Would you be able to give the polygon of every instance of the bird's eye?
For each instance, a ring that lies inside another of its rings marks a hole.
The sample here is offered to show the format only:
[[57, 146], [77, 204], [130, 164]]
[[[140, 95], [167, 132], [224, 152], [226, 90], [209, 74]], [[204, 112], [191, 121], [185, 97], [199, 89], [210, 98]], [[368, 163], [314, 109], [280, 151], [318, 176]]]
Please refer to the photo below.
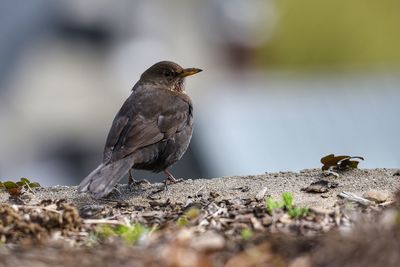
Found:
[[165, 71], [164, 72], [164, 76], [167, 77], [171, 77], [173, 74], [171, 71], [167, 70]]

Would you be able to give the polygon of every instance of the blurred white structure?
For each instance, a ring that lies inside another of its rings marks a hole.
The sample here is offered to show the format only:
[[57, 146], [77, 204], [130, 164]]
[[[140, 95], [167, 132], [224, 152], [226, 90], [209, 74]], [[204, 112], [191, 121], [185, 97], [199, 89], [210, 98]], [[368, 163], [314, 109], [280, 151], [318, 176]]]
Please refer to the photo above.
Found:
[[321, 166], [319, 160], [322, 156], [332, 153], [339, 155], [364, 156], [366, 160], [360, 163], [360, 168], [398, 168], [400, 164], [400, 126], [399, 122], [400, 114], [400, 79], [398, 75], [385, 73], [366, 73], [349, 75], [325, 74], [300, 76], [288, 73], [269, 75], [250, 73], [241, 77], [228, 75], [209, 81], [207, 95], [197, 101], [199, 121], [197, 125], [199, 148], [213, 176], [258, 174], [268, 171], [298, 171], [302, 169]]
[[400, 167], [399, 115], [400, 83], [397, 73], [388, 73], [313, 74], [302, 76], [291, 73], [262, 72], [251, 65], [252, 49], [265, 43], [273, 37], [279, 20], [272, 0], [193, 1], [121, 0], [117, 1], [79, 0], [62, 1], [30, 0], [22, 5], [16, 1], [4, 0], [0, 12], [0, 124], [0, 180], [13, 180], [26, 176], [47, 185], [60, 184], [75, 184], [101, 161], [104, 142], [113, 118], [142, 72], [151, 65], [160, 60], [172, 60], [186, 67], [199, 67], [206, 71], [187, 81], [188, 92], [195, 102], [195, 131], [190, 151], [176, 167], [174, 173], [185, 178], [210, 177], [225, 175], [262, 173], [268, 171], [298, 170], [311, 167], [320, 167], [319, 158], [329, 153], [365, 156], [366, 160], [360, 167]]

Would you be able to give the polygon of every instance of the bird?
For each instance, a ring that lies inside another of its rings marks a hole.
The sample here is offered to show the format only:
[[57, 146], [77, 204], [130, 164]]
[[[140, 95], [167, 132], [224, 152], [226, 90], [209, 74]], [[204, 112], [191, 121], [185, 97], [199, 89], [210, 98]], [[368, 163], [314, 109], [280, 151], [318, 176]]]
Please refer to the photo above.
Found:
[[130, 95], [123, 104], [113, 120], [112, 125], [107, 137], [103, 155], [103, 160], [101, 164], [82, 180], [78, 187], [78, 193], [89, 192], [94, 198], [99, 199], [108, 195], [121, 178], [129, 172], [129, 183], [134, 182], [131, 173], [133, 169], [149, 170], [157, 173], [163, 171], [166, 175], [165, 183], [174, 183], [178, 181], [169, 170], [172, 165], [181, 159], [188, 147], [193, 133], [193, 107], [192, 100], [186, 92], [184, 82], [187, 77], [203, 71], [198, 68], [183, 68], [179, 65], [170, 61], [160, 61], [144, 71], [139, 80], [133, 87]]

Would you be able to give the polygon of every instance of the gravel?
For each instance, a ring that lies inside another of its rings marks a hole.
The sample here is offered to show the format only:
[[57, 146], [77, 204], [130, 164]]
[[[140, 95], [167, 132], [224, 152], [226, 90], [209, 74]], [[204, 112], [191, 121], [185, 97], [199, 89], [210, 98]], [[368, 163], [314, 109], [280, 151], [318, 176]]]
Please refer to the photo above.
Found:
[[[164, 188], [164, 184], [140, 185], [131, 192], [126, 185], [119, 184], [116, 189], [107, 198], [99, 200], [94, 199], [87, 194], [77, 194], [77, 186], [59, 186], [40, 188], [31, 196], [29, 203], [38, 203], [45, 199], [63, 199], [79, 208], [89, 204], [103, 204], [111, 201], [120, 202], [125, 202], [130, 205], [148, 205], [152, 200], [163, 201], [168, 200], [176, 202], [185, 202], [195, 195], [208, 195], [213, 192], [218, 194], [217, 200], [232, 199], [254, 198], [261, 193], [278, 199], [283, 192], [292, 192], [296, 205], [320, 208], [332, 208], [336, 202], [338, 194], [345, 191], [360, 195], [372, 189], [386, 191], [391, 195], [400, 187], [400, 177], [393, 174], [397, 171], [393, 169], [356, 169], [340, 173], [338, 178], [333, 175], [325, 176], [320, 169], [306, 169], [298, 173], [290, 172], [270, 173], [248, 176], [236, 176], [207, 179], [186, 180], [180, 183], [169, 185], [167, 190], [158, 191]], [[318, 193], [308, 193], [300, 190], [319, 180], [324, 180], [338, 184], [337, 188], [331, 188], [322, 195]], [[0, 192], [0, 203], [8, 201], [8, 195]]]

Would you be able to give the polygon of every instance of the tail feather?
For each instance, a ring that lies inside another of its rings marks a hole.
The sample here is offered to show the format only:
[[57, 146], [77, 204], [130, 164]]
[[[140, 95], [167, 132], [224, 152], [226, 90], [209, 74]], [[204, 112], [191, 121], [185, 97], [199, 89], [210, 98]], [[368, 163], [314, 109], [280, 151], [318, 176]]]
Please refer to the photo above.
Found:
[[115, 185], [129, 170], [133, 166], [133, 162], [132, 158], [128, 157], [108, 164], [101, 164], [93, 171], [82, 181], [78, 187], [78, 192], [84, 192], [88, 191], [97, 199], [101, 198], [105, 196], [110, 193]]

